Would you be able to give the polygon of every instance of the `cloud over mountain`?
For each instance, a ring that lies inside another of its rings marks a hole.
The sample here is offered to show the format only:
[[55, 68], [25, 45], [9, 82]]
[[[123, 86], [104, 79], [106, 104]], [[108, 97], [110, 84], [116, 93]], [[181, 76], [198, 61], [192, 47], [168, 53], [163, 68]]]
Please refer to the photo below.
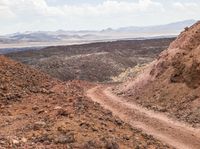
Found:
[[80, 0], [73, 4], [67, 1], [63, 3], [63, 0], [58, 0], [56, 6], [55, 3], [49, 3], [53, 0], [17, 0], [13, 1], [9, 0], [1, 0], [0, 5], [1, 28], [0, 33], [4, 33], [20, 31], [33, 30], [43, 30], [72, 29], [100, 29], [108, 27], [112, 27], [117, 28], [122, 26], [133, 25], [145, 25], [160, 24], [167, 23], [179, 20], [192, 19], [198, 19], [200, 13], [198, 9], [200, 6], [200, 2], [194, 0], [188, 1], [181, 1], [177, 0], [176, 2], [166, 2], [162, 0], [137, 0], [139, 1], [131, 0], [103, 0], [96, 3], [92, 3], [88, 0], [83, 2]]

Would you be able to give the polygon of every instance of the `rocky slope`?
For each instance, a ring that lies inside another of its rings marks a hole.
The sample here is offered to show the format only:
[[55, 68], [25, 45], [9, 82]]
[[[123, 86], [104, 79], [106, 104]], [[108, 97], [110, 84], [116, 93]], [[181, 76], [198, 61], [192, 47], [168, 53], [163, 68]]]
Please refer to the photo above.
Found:
[[137, 77], [126, 83], [115, 88], [115, 92], [126, 97], [128, 101], [132, 102], [136, 102], [148, 108], [167, 113], [168, 114], [173, 117], [191, 124], [196, 127], [200, 127], [200, 67], [200, 22], [198, 22], [190, 27], [186, 27], [185, 30], [178, 37], [174, 42], [172, 42], [168, 49], [161, 53], [159, 57], [152, 63], [149, 66], [146, 70]]
[[0, 56], [0, 133], [0, 148], [83, 148], [87, 149], [100, 148], [113, 149], [124, 148], [122, 149], [131, 148], [148, 148], [152, 149], [159, 148], [170, 148], [152, 137], [143, 133], [139, 130], [133, 128], [116, 117], [112, 116], [111, 112], [102, 108], [99, 104], [93, 102], [84, 95], [84, 90], [91, 87], [93, 85], [86, 82], [79, 81], [75, 81], [63, 83], [44, 74], [38, 71], [4, 57], [5, 56]]
[[5, 55], [13, 59], [32, 66], [45, 72], [52, 76], [64, 81], [69, 80], [78, 79], [82, 80], [104, 82], [108, 81], [112, 81], [112, 77], [116, 77], [129, 68], [133, 68], [137, 65], [152, 62], [155, 57], [162, 51], [169, 46], [169, 44], [174, 38], [168, 38], [164, 39], [160, 39], [138, 40], [118, 41], [112, 42], [107, 42], [87, 44], [81, 45], [65, 46], [61, 46], [49, 47], [44, 49], [38, 50], [32, 50], [12, 53]]

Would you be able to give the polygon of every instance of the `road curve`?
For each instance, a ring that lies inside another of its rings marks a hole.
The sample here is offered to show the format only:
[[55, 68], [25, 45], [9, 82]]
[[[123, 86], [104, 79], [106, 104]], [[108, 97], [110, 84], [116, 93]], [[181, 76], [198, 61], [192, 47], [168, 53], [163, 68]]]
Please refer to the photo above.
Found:
[[126, 122], [130, 124], [134, 127], [138, 128], [144, 131], [144, 132], [153, 136], [159, 140], [174, 147], [178, 149], [200, 149], [200, 129], [196, 129], [189, 126], [183, 123], [173, 120], [162, 114], [149, 110], [138, 105], [134, 103], [130, 103], [119, 97], [115, 95], [110, 91], [110, 87], [102, 85], [97, 86], [87, 91], [87, 96], [92, 100], [101, 104], [104, 108], [108, 109], [113, 112], [113, 114], [119, 117]]

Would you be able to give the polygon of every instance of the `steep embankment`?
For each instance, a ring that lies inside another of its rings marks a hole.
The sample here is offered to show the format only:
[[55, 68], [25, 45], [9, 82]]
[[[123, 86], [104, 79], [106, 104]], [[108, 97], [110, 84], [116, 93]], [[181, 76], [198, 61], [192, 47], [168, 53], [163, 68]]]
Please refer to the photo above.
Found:
[[136, 78], [115, 88], [115, 92], [119, 95], [125, 96], [129, 102], [135, 102], [140, 104], [147, 108], [166, 113], [173, 117], [191, 124], [192, 126], [200, 127], [200, 67], [200, 22], [198, 22], [189, 28], [185, 28], [185, 31], [182, 32], [174, 42], [170, 45], [168, 49], [161, 53], [157, 60], [150, 64], [148, 68]]
[[100, 105], [89, 100], [84, 94], [84, 88], [88, 88], [92, 85], [86, 82], [75, 81], [66, 83], [63, 83], [52, 78], [44, 74], [19, 63], [13, 61], [2, 56], [0, 56], [0, 148], [71, 148], [105, 148], [109, 149], [128, 148], [169, 148], [160, 142], [125, 123], [118, 118], [113, 116], [111, 112], [102, 108]]

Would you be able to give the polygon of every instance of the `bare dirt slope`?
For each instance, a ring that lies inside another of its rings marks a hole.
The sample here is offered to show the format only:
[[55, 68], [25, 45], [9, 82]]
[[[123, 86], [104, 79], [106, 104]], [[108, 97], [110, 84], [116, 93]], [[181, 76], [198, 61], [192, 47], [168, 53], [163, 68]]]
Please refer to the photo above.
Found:
[[52, 78], [47, 75], [4, 57], [0, 55], [0, 148], [37, 148], [41, 147], [46, 148], [61, 148], [65, 149], [78, 148], [92, 149], [97, 148], [113, 149], [124, 148], [122, 149], [131, 148], [129, 149], [138, 148], [144, 149], [148, 148], [152, 149], [161, 148], [171, 148], [156, 140], [151, 136], [143, 133], [139, 130], [134, 128], [117, 117], [114, 117], [110, 111], [104, 109], [97, 103], [90, 101], [85, 95], [85, 89], [94, 86], [86, 82], [76, 81], [64, 83]]
[[120, 118], [133, 126], [141, 129], [147, 133], [152, 135], [162, 141], [178, 149], [199, 149], [200, 145], [200, 129], [195, 129], [185, 124], [168, 118], [164, 115], [147, 109], [140, 106], [136, 104], [127, 102], [126, 99], [120, 98], [115, 95], [111, 92], [111, 87], [99, 85], [89, 90], [88, 89], [87, 95], [93, 100], [99, 103], [106, 108], [110, 110], [116, 115], [120, 117]]
[[139, 64], [149, 63], [162, 51], [168, 47], [173, 38], [169, 38], [165, 39], [160, 39], [138, 40], [120, 41], [96, 43], [79, 45], [67, 46], [61, 46], [49, 47], [44, 49], [38, 50], [32, 50], [12, 53], [5, 55], [13, 59], [32, 66], [41, 70], [47, 73], [52, 76], [64, 81], [69, 80], [77, 79], [91, 81], [100, 81], [98, 82], [112, 81], [112, 76], [117, 76], [123, 72], [128, 68], [132, 68]]
[[137, 103], [142, 105], [147, 108], [166, 113], [170, 116], [186, 122], [195, 127], [200, 127], [200, 67], [200, 22], [198, 22], [189, 28], [186, 28], [170, 46], [168, 49], [161, 53], [157, 60], [150, 64], [148, 68], [142, 73], [137, 77], [115, 88], [115, 93], [122, 96], [126, 97], [127, 101]]

